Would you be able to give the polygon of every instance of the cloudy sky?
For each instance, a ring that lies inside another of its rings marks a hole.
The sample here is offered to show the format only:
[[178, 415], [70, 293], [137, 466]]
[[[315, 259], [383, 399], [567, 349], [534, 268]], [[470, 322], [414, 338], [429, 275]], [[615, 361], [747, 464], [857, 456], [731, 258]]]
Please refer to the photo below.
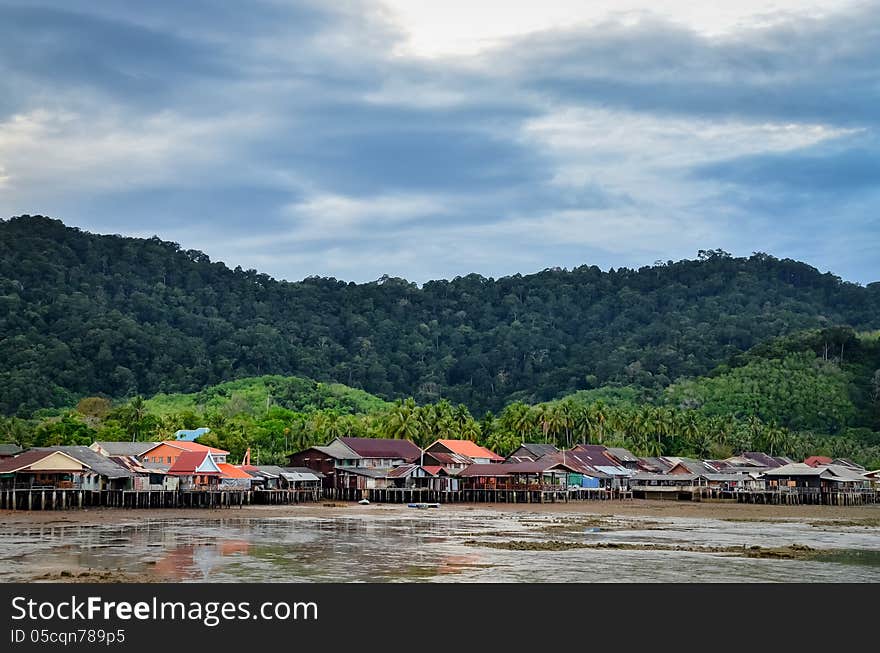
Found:
[[363, 282], [388, 274], [419, 282], [477, 272], [491, 277], [592, 263], [606, 269], [695, 256], [698, 249], [722, 248], [740, 256], [759, 251], [800, 259], [859, 283], [880, 280], [880, 1], [754, 0], [715, 2], [620, 0], [578, 1], [409, 0], [313, 2], [264, 1], [243, 3], [157, 0], [141, 3], [0, 0], [0, 216], [44, 213], [93, 232], [160, 237], [226, 262], [292, 280], [315, 274]]

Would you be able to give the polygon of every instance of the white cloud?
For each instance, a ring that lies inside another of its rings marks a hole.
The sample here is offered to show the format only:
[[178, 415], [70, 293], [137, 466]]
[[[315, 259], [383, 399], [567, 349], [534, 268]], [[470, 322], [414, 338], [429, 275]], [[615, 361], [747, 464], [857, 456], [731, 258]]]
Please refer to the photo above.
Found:
[[553, 111], [525, 123], [520, 136], [522, 141], [544, 152], [556, 164], [552, 182], [562, 190], [599, 186], [613, 195], [629, 198], [643, 210], [663, 215], [669, 210], [684, 210], [714, 195], [718, 190], [712, 182], [700, 182], [688, 177], [687, 172], [695, 166], [739, 156], [792, 151], [859, 131], [814, 124], [751, 123], [732, 120], [707, 120], [676, 118], [633, 112], [569, 107]]
[[[285, 206], [281, 212], [294, 222], [291, 230], [280, 236], [280, 242], [360, 237], [369, 238], [376, 235], [376, 229], [385, 229], [416, 218], [443, 215], [453, 208], [451, 199], [424, 195], [383, 195], [368, 197], [352, 197], [335, 194], [316, 194], [302, 201]], [[279, 238], [272, 238], [267, 242], [279, 242]]]
[[221, 168], [228, 176], [252, 174], [248, 167], [252, 162], [237, 164], [233, 155], [236, 144], [269, 128], [262, 116], [243, 114], [227, 115], [214, 118], [191, 118], [172, 111], [162, 111], [140, 119], [109, 109], [88, 114], [40, 109], [17, 115], [0, 124], [0, 166], [7, 191], [6, 200], [20, 194], [26, 197], [39, 189], [43, 197], [67, 192], [86, 193], [122, 192], [157, 186], [197, 186], [210, 170], [212, 184], [222, 179]]
[[407, 38], [395, 49], [400, 56], [412, 55], [425, 57], [468, 56], [497, 46], [510, 38], [540, 31], [593, 25], [611, 19], [627, 23], [645, 15], [661, 16], [707, 35], [721, 34], [743, 26], [768, 25], [794, 14], [802, 16], [817, 16], [855, 4], [855, 0], [742, 0], [736, 2], [695, 2], [691, 0], [671, 0], [661, 3], [638, 0], [547, 0], [528, 2], [515, 2], [502, 0], [381, 0]]

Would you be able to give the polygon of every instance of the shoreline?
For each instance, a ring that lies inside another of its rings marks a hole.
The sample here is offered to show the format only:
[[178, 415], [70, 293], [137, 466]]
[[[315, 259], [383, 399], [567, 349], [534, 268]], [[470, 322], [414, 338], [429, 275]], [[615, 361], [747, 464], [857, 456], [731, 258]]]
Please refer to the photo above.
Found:
[[710, 519], [734, 521], [763, 521], [774, 522], [816, 520], [880, 523], [880, 505], [850, 506], [803, 505], [789, 506], [754, 504], [696, 502], [680, 502], [636, 499], [632, 500], [535, 504], [444, 504], [439, 509], [415, 510], [403, 504], [373, 504], [365, 506], [354, 503], [335, 502], [331, 505], [318, 503], [281, 506], [249, 506], [207, 509], [199, 508], [135, 509], [111, 508], [92, 508], [62, 511], [0, 511], [0, 525], [17, 525], [110, 524], [159, 519], [186, 519], [191, 520], [304, 518], [323, 519], [353, 516], [364, 517], [371, 516], [409, 518], [424, 515], [440, 516], [444, 514], [463, 515], [476, 510], [500, 515], [531, 513], [549, 515], [601, 515], [608, 516]]

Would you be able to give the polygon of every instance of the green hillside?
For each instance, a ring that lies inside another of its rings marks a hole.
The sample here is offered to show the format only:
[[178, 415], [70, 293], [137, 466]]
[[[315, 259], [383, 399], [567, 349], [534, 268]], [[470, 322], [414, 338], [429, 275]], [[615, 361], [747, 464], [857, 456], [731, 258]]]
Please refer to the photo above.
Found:
[[212, 432], [199, 441], [228, 449], [237, 461], [249, 446], [259, 462], [284, 462], [288, 453], [341, 436], [407, 438], [423, 446], [438, 438], [469, 438], [507, 455], [524, 441], [544, 441], [567, 447], [582, 441], [628, 447], [638, 454], [724, 457], [743, 450], [765, 450], [799, 459], [812, 454], [848, 457], [876, 469], [880, 463], [880, 336], [843, 329], [812, 330], [769, 341], [717, 367], [710, 375], [682, 380], [658, 391], [632, 385], [603, 386], [535, 405], [513, 400], [496, 414], [473, 415], [466, 406], [445, 401], [419, 405], [411, 398], [390, 403], [360, 390], [293, 377], [265, 376], [223, 383], [193, 394], [159, 394], [150, 399], [116, 400], [94, 397], [82, 399], [74, 410], [52, 410], [40, 419], [0, 418], [0, 440], [24, 445], [87, 444], [97, 439], [152, 440], [171, 437], [176, 429], [208, 426]]
[[358, 388], [387, 400], [412, 396], [420, 403], [436, 403], [444, 398], [478, 413], [501, 410], [511, 402], [540, 403], [579, 391], [624, 384], [655, 392], [682, 378], [701, 376], [765, 340], [804, 330], [846, 325], [862, 330], [880, 329], [880, 283], [862, 287], [798, 262], [762, 253], [739, 259], [717, 250], [701, 251], [697, 260], [671, 261], [644, 268], [603, 270], [590, 265], [494, 279], [473, 274], [417, 285], [394, 277], [361, 284], [314, 277], [298, 282], [277, 281], [254, 270], [231, 269], [200, 252], [162, 241], [90, 234], [44, 217], [22, 216], [0, 222], [0, 413], [25, 417], [42, 408], [67, 406], [88, 395], [127, 397], [199, 392], [220, 382], [266, 375], [296, 376]]
[[268, 375], [260, 377], [241, 379], [211, 386], [197, 393], [158, 394], [144, 402], [147, 410], [152, 414], [162, 417], [187, 412], [199, 413], [223, 411], [233, 414], [245, 413], [252, 414], [263, 412], [274, 406], [294, 411], [311, 412], [318, 410], [335, 410], [345, 413], [366, 413], [377, 412], [387, 407], [387, 402], [362, 390], [350, 388], [342, 384], [325, 384], [302, 378]]

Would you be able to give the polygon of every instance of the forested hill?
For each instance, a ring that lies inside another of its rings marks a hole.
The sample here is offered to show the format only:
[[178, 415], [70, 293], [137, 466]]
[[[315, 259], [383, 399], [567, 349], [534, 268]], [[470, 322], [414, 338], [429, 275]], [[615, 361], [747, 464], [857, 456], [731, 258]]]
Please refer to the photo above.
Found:
[[412, 395], [425, 403], [443, 397], [479, 412], [517, 400], [536, 402], [615, 381], [660, 389], [681, 376], [699, 375], [768, 338], [808, 328], [845, 324], [861, 330], [880, 328], [880, 283], [862, 287], [798, 262], [762, 254], [737, 259], [717, 250], [701, 252], [699, 259], [604, 272], [592, 265], [489, 280], [476, 274], [418, 285], [393, 277], [362, 285], [318, 277], [284, 283], [252, 270], [231, 269], [201, 253], [153, 238], [148, 240], [89, 234], [44, 217], [24, 216], [0, 222], [0, 412], [26, 414], [40, 407], [69, 405], [82, 396], [100, 394], [119, 397], [160, 392], [192, 392], [222, 381], [265, 374], [288, 374], [344, 383], [387, 398]]

